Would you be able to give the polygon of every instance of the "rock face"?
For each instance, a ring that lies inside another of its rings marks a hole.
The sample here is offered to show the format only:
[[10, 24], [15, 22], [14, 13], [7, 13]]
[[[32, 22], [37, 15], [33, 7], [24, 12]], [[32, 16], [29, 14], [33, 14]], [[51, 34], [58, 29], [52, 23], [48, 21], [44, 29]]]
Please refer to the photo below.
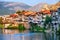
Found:
[[58, 7], [59, 9], [60, 5], [60, 0], [59, 2], [50, 6], [50, 9], [53, 10], [57, 10]]
[[60, 6], [60, 1], [54, 5], [59, 6]]
[[60, 1], [55, 4], [52, 4], [40, 3], [28, 9], [28, 10], [32, 11], [36, 11], [37, 12], [41, 10], [41, 9], [52, 10], [58, 10], [56, 9], [60, 7]]

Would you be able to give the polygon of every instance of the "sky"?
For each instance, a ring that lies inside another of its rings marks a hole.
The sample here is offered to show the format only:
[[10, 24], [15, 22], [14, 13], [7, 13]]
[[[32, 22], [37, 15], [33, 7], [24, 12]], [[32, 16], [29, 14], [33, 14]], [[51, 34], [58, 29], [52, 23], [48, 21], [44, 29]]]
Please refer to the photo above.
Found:
[[30, 5], [35, 5], [39, 3], [44, 3], [53, 4], [58, 2], [60, 0], [0, 0], [1, 1], [13, 2], [19, 2], [24, 3]]

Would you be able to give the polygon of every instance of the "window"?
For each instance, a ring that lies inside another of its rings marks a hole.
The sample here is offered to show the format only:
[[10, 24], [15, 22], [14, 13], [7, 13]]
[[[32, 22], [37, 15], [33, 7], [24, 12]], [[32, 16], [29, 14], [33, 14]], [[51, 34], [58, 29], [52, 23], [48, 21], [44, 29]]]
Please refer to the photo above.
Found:
[[57, 23], [53, 24], [56, 25], [57, 25]]
[[57, 15], [58, 15], [57, 11], [56, 14]]

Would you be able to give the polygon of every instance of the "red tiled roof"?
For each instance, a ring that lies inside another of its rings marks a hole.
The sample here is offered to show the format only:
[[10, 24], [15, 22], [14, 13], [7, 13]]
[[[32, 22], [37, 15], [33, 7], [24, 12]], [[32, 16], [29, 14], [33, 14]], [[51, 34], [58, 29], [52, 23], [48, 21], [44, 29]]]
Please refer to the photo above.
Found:
[[14, 17], [12, 18], [18, 17], [18, 14], [11, 14], [10, 17]]
[[51, 14], [50, 10], [40, 10], [45, 14]]

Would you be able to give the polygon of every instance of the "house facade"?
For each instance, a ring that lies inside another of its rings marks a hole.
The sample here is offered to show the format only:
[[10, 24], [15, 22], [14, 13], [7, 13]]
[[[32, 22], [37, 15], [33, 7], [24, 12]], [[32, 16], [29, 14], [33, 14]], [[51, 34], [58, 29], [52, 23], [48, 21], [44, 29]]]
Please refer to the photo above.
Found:
[[51, 15], [52, 17], [52, 29], [56, 31], [59, 30], [60, 20], [60, 9], [59, 7], [57, 11], [53, 11]]

